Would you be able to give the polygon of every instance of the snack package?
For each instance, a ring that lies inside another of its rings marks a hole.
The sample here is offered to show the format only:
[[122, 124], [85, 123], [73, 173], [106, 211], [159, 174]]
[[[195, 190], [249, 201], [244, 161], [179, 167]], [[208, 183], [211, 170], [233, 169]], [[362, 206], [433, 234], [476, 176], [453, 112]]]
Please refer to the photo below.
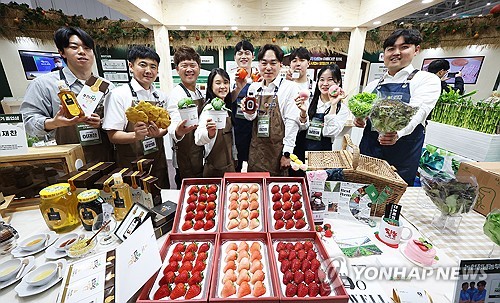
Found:
[[164, 108], [152, 105], [151, 103], [145, 101], [141, 101], [135, 106], [129, 107], [126, 111], [126, 116], [128, 120], [133, 123], [143, 122], [146, 123], [150, 121], [154, 122], [159, 128], [167, 129], [171, 122], [169, 114]]

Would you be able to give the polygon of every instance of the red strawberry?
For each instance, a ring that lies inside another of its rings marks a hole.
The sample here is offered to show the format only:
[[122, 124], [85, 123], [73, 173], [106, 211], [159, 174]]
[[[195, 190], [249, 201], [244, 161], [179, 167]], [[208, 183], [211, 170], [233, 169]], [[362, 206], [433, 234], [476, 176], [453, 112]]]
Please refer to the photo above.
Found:
[[289, 253], [289, 251], [287, 250], [282, 250], [278, 252], [278, 261], [280, 261], [280, 262], [285, 259], [288, 259]]
[[284, 213], [281, 209], [276, 211], [275, 212], [273, 216], [273, 218], [276, 220], [278, 220], [284, 217], [283, 216]]
[[208, 243], [204, 243], [200, 245], [198, 249], [198, 253], [205, 252], [207, 252], [210, 248], [210, 244]]
[[196, 208], [196, 210], [197, 212], [205, 210], [206, 206], [207, 208], [207, 203], [203, 202], [199, 202]]
[[204, 221], [202, 220], [197, 220], [194, 225], [193, 228], [194, 230], [198, 230], [202, 229], [205, 225]]
[[329, 296], [331, 292], [331, 286], [325, 282], [322, 282], [320, 286], [320, 296]]
[[300, 251], [298, 250], [304, 249], [303, 243], [301, 242], [297, 242], [296, 244], [295, 242], [294, 249], [296, 251]]
[[307, 251], [311, 250], [313, 248], [314, 244], [310, 241], [305, 241], [304, 244], [304, 249]]
[[316, 259], [317, 255], [315, 251], [313, 250], [309, 250], [307, 253], [307, 260], [312, 261], [314, 259]]
[[281, 200], [282, 196], [280, 193], [275, 193], [272, 198], [273, 203], [274, 202], [277, 202]]
[[276, 211], [281, 210], [282, 206], [282, 202], [281, 201], [277, 201], [275, 202], [274, 202], [273, 206], [273, 210]]
[[288, 283], [286, 286], [285, 295], [287, 297], [294, 297], [297, 293], [297, 287], [296, 285], [292, 283]]
[[170, 284], [174, 282], [175, 277], [175, 273], [173, 271], [169, 271], [160, 279], [159, 284], [160, 286], [166, 284]]
[[190, 202], [186, 207], [186, 212], [190, 212], [195, 211], [196, 207], [196, 204], [194, 202]]
[[290, 270], [291, 268], [291, 261], [287, 260], [289, 259], [283, 259], [285, 260], [281, 261], [280, 271], [283, 273], [284, 273]]
[[286, 229], [290, 229], [294, 227], [295, 225], [295, 223], [293, 219], [290, 219], [286, 221], [285, 227]]
[[323, 231], [323, 227], [319, 225], [316, 225], [315, 230], [318, 232], [322, 232]]
[[196, 261], [204, 261], [206, 260], [208, 256], [207, 252], [199, 252], [196, 258]]
[[271, 193], [274, 194], [278, 193], [280, 189], [281, 188], [277, 185], [274, 185], [271, 189]]
[[209, 194], [208, 198], [207, 199], [208, 202], [213, 204], [213, 208], [211, 209], [215, 209], [215, 201], [217, 198], [218, 197], [214, 194]]
[[281, 242], [278, 242], [276, 249], [277, 253], [278, 252], [282, 250], [286, 249], [286, 244], [284, 242], [280, 241]]
[[284, 194], [283, 192], [282, 201], [285, 202], [289, 202], [291, 200], [291, 196], [290, 193], [286, 192]]
[[290, 186], [288, 185], [283, 185], [281, 189], [281, 193], [284, 193], [282, 194], [289, 192], [290, 190]]
[[291, 282], [293, 282], [294, 276], [294, 274], [290, 271], [288, 271], [284, 273], [283, 278], [283, 284], [286, 285]]
[[193, 270], [193, 265], [191, 261], [186, 261], [188, 260], [184, 261], [178, 271], [181, 272], [185, 271], [189, 272]]
[[302, 283], [304, 280], [304, 274], [300, 271], [296, 271], [294, 274], [294, 282], [297, 284]]
[[181, 283], [187, 283], [190, 277], [190, 275], [188, 271], [186, 270], [182, 271], [181, 271], [177, 276], [174, 281], [176, 284]]
[[318, 285], [314, 282], [313, 282], [308, 285], [309, 291], [309, 293], [308, 293], [310, 297], [315, 297], [319, 295], [320, 289]]
[[207, 193], [210, 194], [216, 194], [217, 190], [218, 190], [218, 186], [214, 184], [213, 184], [209, 186]]
[[290, 188], [290, 193], [291, 193], [293, 194], [298, 192], [299, 190], [299, 186], [297, 185], [292, 185]]
[[331, 224], [330, 224], [326, 223], [328, 224], [324, 224], [324, 229], [326, 229], [324, 230], [331, 229]]
[[291, 250], [290, 252], [289, 250], [288, 259], [288, 260], [292, 261], [297, 258], [297, 252], [295, 250]]
[[301, 209], [297, 209], [299, 210], [296, 210], [294, 215], [294, 219], [298, 220], [303, 218], [304, 216], [304, 211]]
[[195, 271], [203, 271], [206, 267], [206, 263], [202, 261], [197, 261], [193, 269]]
[[160, 288], [155, 292], [154, 296], [154, 300], [159, 300], [163, 298], [168, 297], [171, 293], [170, 288], [168, 284], [167, 284], [160, 286]]
[[297, 229], [301, 229], [305, 227], [306, 225], [306, 223], [304, 219], [299, 219], [295, 224], [295, 228]]
[[333, 235], [332, 231], [331, 230], [331, 229], [327, 230], [325, 232], [325, 237], [327, 237], [331, 238]]
[[186, 252], [185, 250], [186, 254], [188, 252], [197, 252], [198, 248], [198, 247], [197, 243], [194, 242], [190, 243], [186, 248]]
[[296, 272], [300, 270], [301, 268], [301, 261], [297, 259], [294, 259], [291, 264], [291, 270], [292, 272]]
[[186, 261], [194, 261], [195, 259], [195, 253], [191, 251], [187, 252], [186, 252], [185, 256], [184, 254], [183, 262]]
[[186, 248], [186, 245], [183, 243], [179, 243], [174, 247], [174, 251], [172, 252], [184, 252]]
[[211, 229], [215, 226], [215, 222], [212, 218], [211, 220], [207, 220], [207, 221], [204, 226], [203, 228], [206, 232], [207, 231]]
[[292, 207], [292, 203], [289, 201], [287, 201], [283, 203], [282, 209], [286, 211], [286, 210], [290, 210]]
[[205, 218], [206, 220], [210, 220], [214, 218], [215, 218], [216, 214], [215, 210], [209, 210], [206, 214]]
[[318, 259], [315, 259], [311, 260], [311, 269], [314, 273], [315, 272], [320, 268], [321, 264]]
[[208, 187], [205, 185], [200, 187], [200, 192], [198, 193], [203, 194], [207, 194], [208, 190]]
[[186, 213], [185, 218], [184, 216], [185, 221], [189, 221], [194, 219], [195, 217], [195, 213], [192, 211], [190, 211]]
[[174, 252], [170, 258], [169, 257], [169, 262], [176, 261], [181, 261], [182, 259], [182, 255], [178, 252]]
[[202, 210], [198, 211], [197, 212], [194, 219], [197, 220], [201, 220], [205, 218], [205, 212]]
[[166, 266], [164, 270], [164, 273], [171, 271], [175, 272], [177, 271], [179, 267], [179, 263], [176, 261], [172, 261], [168, 263], [170, 264]]
[[193, 228], [193, 221], [191, 220], [187, 221], [185, 221], [181, 228], [183, 230], [181, 231], [186, 231], [192, 228]]
[[200, 194], [198, 198], [198, 202], [206, 202], [208, 198], [207, 194], [205, 193], [201, 194]]
[[292, 210], [297, 210], [302, 208], [302, 202], [300, 201], [295, 201], [293, 204], [292, 208], [294, 209]]
[[308, 295], [309, 291], [308, 287], [303, 283], [299, 283], [297, 287], [297, 296], [300, 297], [306, 297], [304, 296]]
[[178, 283], [174, 288], [171, 293], [169, 298], [173, 300], [179, 298], [185, 295], [187, 289], [185, 284], [183, 283]]
[[189, 190], [189, 194], [188, 192], [189, 195], [198, 193], [199, 191], [199, 187], [196, 185], [192, 186]]
[[283, 215], [283, 219], [286, 220], [292, 219], [293, 217], [293, 212], [290, 210], [286, 210]]
[[309, 268], [310, 270], [311, 264], [311, 262], [306, 259], [306, 260], [301, 261], [303, 262], [301, 268], [302, 272], [306, 272]]
[[216, 206], [216, 203], [212, 201], [210, 201], [209, 203], [208, 201], [205, 211], [215, 210]]
[[298, 193], [294, 193], [291, 198], [292, 201], [295, 202], [299, 202], [300, 198], [301, 200], [301, 195]]
[[307, 270], [306, 272], [305, 270], [304, 278], [304, 282], [309, 285], [310, 283], [315, 281], [315, 275], [313, 271], [309, 270]]
[[191, 285], [201, 283], [203, 281], [203, 277], [204, 277], [202, 272], [200, 271], [194, 271], [192, 275], [190, 279], [189, 277], [188, 284]]
[[289, 242], [287, 243], [286, 244], [286, 249], [290, 250], [294, 250], [294, 244]]
[[186, 296], [185, 294], [185, 299], [191, 299], [197, 296], [201, 293], [201, 286], [197, 284], [193, 284], [195, 285], [191, 285], [187, 291]]
[[284, 221], [280, 219], [281, 220], [277, 220], [275, 223], [274, 228], [275, 230], [279, 230], [283, 228], [285, 226], [285, 222]]
[[198, 198], [197, 195], [193, 194], [191, 194], [187, 199], [188, 206], [192, 203], [197, 201]]

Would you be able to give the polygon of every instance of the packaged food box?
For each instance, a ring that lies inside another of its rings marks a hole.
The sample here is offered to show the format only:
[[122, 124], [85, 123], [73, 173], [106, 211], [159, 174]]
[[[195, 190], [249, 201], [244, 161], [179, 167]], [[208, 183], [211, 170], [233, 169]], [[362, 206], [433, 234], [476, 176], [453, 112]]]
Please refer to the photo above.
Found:
[[62, 183], [69, 183], [71, 187], [71, 191], [75, 191], [78, 193], [86, 189], [94, 188], [93, 186], [94, 182], [98, 180], [102, 175], [97, 171], [75, 171], [67, 174], [58, 178], [57, 182]]
[[314, 223], [311, 209], [304, 178], [290, 177], [272, 177], [266, 179], [265, 185], [267, 197], [267, 204], [268, 232], [291, 230], [292, 231], [314, 231]]
[[153, 159], [138, 159], [140, 160], [135, 160], [131, 162], [133, 170], [144, 172], [147, 174], [149, 174], [154, 161]]
[[272, 263], [272, 248], [269, 243], [269, 238], [267, 233], [219, 233], [218, 246], [214, 261], [209, 302], [279, 302], [278, 290], [276, 286], [276, 274], [275, 267]]
[[219, 214], [221, 209], [222, 179], [218, 178], [190, 179], [188, 178], [183, 180], [179, 200], [177, 204], [177, 214], [174, 223], [173, 233], [180, 233], [184, 234], [191, 233], [209, 233], [218, 232], [219, 224]]
[[349, 302], [349, 297], [340, 278], [335, 269], [333, 262], [329, 262], [329, 256], [321, 240], [316, 232], [289, 232], [286, 231], [269, 233], [272, 250], [273, 265], [277, 266], [273, 269], [277, 273], [280, 302], [285, 302], [298, 303], [306, 301], [316, 302], [345, 303]]
[[224, 178], [224, 192], [222, 205], [223, 209], [220, 228], [221, 232], [267, 232], [265, 215], [266, 216], [264, 196], [265, 192], [263, 188], [263, 179], [258, 177], [248, 177], [243, 176], [239, 177], [228, 177]]
[[78, 171], [86, 171], [84, 170], [91, 171], [96, 171], [100, 172], [101, 176], [107, 175], [108, 174], [117, 167], [115, 162], [91, 162], [79, 168]]
[[174, 300], [177, 302], [207, 302], [209, 297], [210, 283], [216, 251], [216, 239], [217, 235], [213, 233], [209, 234], [194, 234], [188, 235], [174, 234], [170, 234], [166, 240], [160, 251], [163, 262], [161, 269], [145, 284], [138, 298], [137, 302], [170, 302]]

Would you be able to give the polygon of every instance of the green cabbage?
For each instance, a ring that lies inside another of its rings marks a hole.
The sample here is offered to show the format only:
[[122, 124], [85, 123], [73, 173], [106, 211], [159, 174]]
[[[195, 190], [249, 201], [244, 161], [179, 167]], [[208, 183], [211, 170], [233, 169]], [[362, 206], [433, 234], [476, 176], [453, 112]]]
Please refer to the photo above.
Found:
[[349, 99], [348, 104], [349, 109], [355, 117], [359, 118], [363, 118], [367, 117], [371, 110], [373, 102], [377, 98], [377, 94], [364, 92], [355, 95]]
[[184, 98], [178, 101], [178, 108], [180, 109], [184, 109], [190, 107], [195, 107], [196, 105], [191, 98]]

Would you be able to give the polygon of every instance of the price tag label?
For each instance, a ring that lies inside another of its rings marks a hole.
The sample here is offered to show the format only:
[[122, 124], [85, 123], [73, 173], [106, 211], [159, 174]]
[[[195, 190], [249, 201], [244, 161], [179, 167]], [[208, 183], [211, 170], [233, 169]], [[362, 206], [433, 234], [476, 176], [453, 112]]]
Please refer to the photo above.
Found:
[[22, 117], [22, 115], [18, 114], [6, 114], [4, 115], [0, 115], [0, 155], [5, 156], [9, 155], [13, 155], [28, 154], [28, 146], [26, 134]]

